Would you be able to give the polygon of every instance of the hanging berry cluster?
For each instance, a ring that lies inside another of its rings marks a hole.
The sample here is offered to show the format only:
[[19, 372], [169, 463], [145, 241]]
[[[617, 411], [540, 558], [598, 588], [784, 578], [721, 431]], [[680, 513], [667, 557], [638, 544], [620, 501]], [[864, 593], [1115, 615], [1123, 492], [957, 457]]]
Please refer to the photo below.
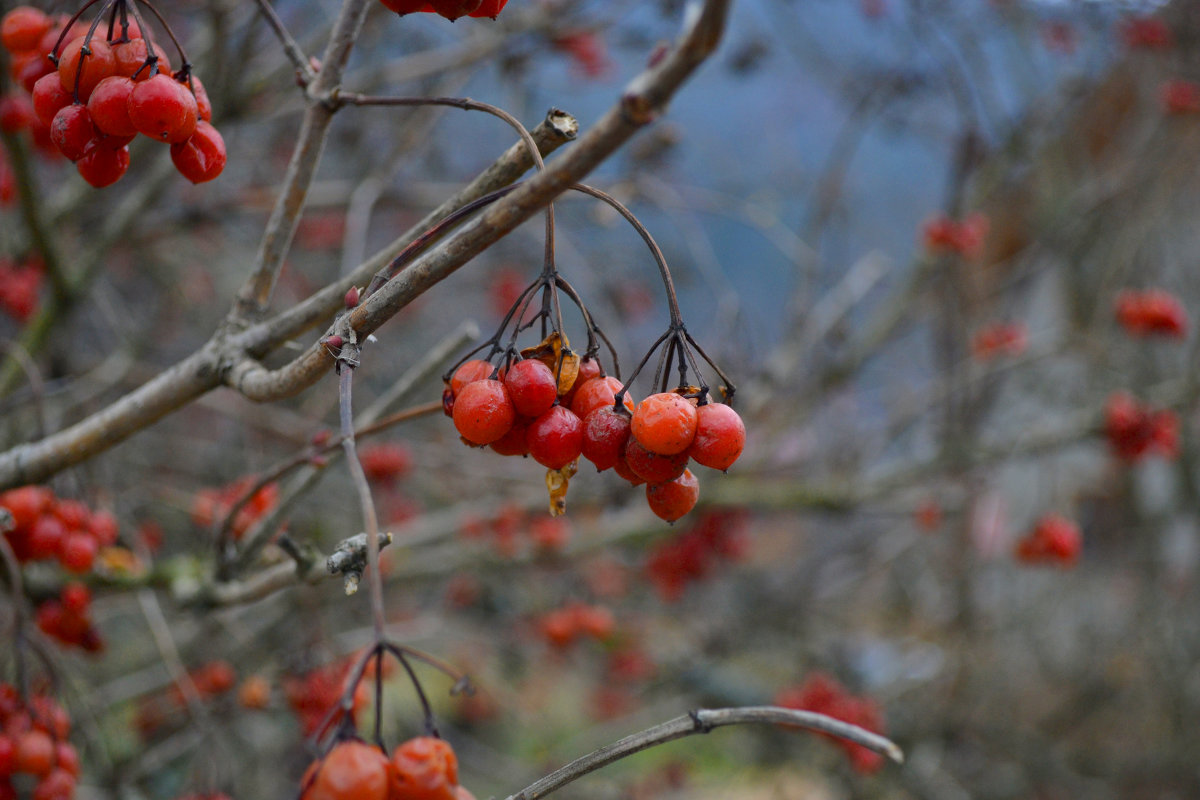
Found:
[[[466, 356], [444, 378], [443, 407], [466, 445], [487, 446], [499, 454], [528, 456], [549, 469], [546, 478], [552, 515], [564, 513], [566, 488], [581, 455], [602, 471], [611, 469], [634, 486], [645, 484], [647, 502], [654, 514], [671, 523], [693, 509], [699, 497], [699, 485], [688, 463], [725, 471], [741, 456], [746, 428], [729, 403], [735, 388], [685, 329], [664, 257], [649, 233], [629, 210], [609, 195], [581, 184], [574, 188], [610, 204], [635, 227], [652, 252], [667, 291], [672, 324], [635, 368], [631, 383], [656, 351], [661, 353], [652, 384], [658, 391], [637, 404], [620, 378], [608, 376], [597, 357], [601, 341], [609, 344], [575, 289], [554, 268], [550, 243], [544, 272], [518, 296], [495, 335]], [[559, 292], [577, 306], [587, 330], [588, 344], [582, 356], [572, 351], [563, 327]], [[698, 355], [724, 381], [720, 391], [726, 402], [715, 402], [703, 378]], [[518, 351], [515, 345], [520, 334], [540, 324], [543, 338], [539, 344]], [[669, 390], [671, 368], [678, 368], [679, 382]], [[540, 296], [541, 308], [532, 314], [531, 304]], [[700, 386], [689, 382], [689, 373], [700, 382]], [[486, 358], [471, 358], [486, 349]]]
[[1015, 550], [1015, 556], [1021, 562], [1027, 564], [1047, 564], [1071, 568], [1078, 560], [1082, 547], [1082, 535], [1078, 526], [1071, 520], [1058, 514], [1051, 513], [1042, 517], [1026, 537], [1019, 541]]
[[1157, 336], [1184, 338], [1187, 333], [1187, 314], [1180, 300], [1172, 294], [1162, 289], [1148, 289], [1141, 291], [1129, 289], [1119, 293], [1115, 302], [1115, 315], [1120, 325], [1131, 335], [1140, 337]]
[[106, 0], [86, 32], [76, 24], [82, 14], [98, 0], [90, 0], [77, 14], [62, 23], [29, 6], [21, 6], [7, 13], [0, 24], [4, 46], [21, 65], [20, 80], [32, 94], [33, 109], [39, 120], [49, 127], [51, 141], [63, 155], [75, 163], [81, 176], [96, 188], [112, 185], [124, 175], [130, 163], [128, 146], [138, 134], [169, 144], [173, 163], [181, 174], [195, 184], [215, 179], [225, 167], [226, 153], [222, 136], [211, 123], [212, 107], [205, 90], [170, 28], [152, 5], [144, 3], [165, 28], [178, 53], [181, 65], [173, 72], [167, 54], [154, 43], [136, 5], [125, 0]]
[[1115, 392], [1106, 403], [1104, 425], [1106, 434], [1114, 454], [1122, 461], [1133, 464], [1152, 453], [1168, 459], [1177, 458], [1179, 451], [1179, 421], [1175, 413], [1168, 409], [1156, 409], [1141, 403], [1127, 392]]
[[92, 569], [100, 548], [115, 545], [118, 532], [116, 518], [109, 512], [91, 510], [82, 502], [59, 498], [47, 487], [26, 486], [0, 494], [0, 507], [7, 509], [13, 515], [13, 527], [4, 533], [18, 561], [24, 562], [56, 559], [67, 571], [77, 574], [87, 573]]
[[509, 0], [380, 0], [385, 7], [401, 16], [411, 13], [436, 13], [452, 21], [464, 16], [495, 19]]
[[36, 693], [25, 702], [17, 688], [7, 683], [0, 683], [0, 792], [2, 798], [14, 798], [18, 796], [14, 783], [32, 786], [32, 800], [71, 800], [80, 771], [79, 757], [74, 747], [67, 741], [71, 728], [71, 720], [66, 711], [48, 694]]

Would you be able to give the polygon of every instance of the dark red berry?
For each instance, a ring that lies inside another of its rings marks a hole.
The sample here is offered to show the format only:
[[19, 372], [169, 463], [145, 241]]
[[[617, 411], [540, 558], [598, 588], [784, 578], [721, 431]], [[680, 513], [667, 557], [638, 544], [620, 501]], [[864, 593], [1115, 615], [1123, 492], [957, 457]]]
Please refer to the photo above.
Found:
[[561, 469], [579, 457], [582, 450], [583, 436], [583, 425], [581, 420], [568, 409], [558, 404], [533, 421], [528, 427], [527, 438], [530, 455], [539, 463], [551, 469]]

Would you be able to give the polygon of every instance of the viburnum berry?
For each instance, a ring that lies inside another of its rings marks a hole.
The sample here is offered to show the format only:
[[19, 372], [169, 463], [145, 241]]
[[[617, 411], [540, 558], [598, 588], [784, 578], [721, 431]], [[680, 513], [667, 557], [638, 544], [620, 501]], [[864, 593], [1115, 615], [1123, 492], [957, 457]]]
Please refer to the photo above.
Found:
[[113, 136], [135, 136], [138, 132], [129, 116], [128, 103], [129, 97], [135, 86], [134, 82], [127, 77], [116, 75], [105, 78], [98, 84], [87, 101], [87, 107], [92, 119], [93, 123], [100, 132]]
[[727, 404], [709, 402], [697, 409], [697, 423], [695, 436], [687, 451], [691, 459], [704, 466], [723, 471], [729, 469], [741, 455], [745, 441], [745, 427], [739, 415]]
[[65, 610], [75, 614], [84, 614], [91, 605], [91, 593], [87, 586], [81, 583], [69, 583], [63, 589], [60, 596], [60, 600]]
[[[141, 38], [136, 38], [126, 42], [114, 44], [112, 48], [114, 57], [116, 75], [126, 77], [140, 83], [151, 78], [152, 74], [147, 62], [149, 52], [147, 42]], [[163, 50], [155, 44], [154, 51], [158, 58], [155, 63], [159, 74], [171, 74], [171, 66], [168, 58]]]
[[458, 765], [456, 755], [448, 743], [441, 739], [423, 735], [406, 741], [396, 747], [392, 754], [391, 763], [395, 770], [394, 794], [390, 800], [456, 800], [456, 787], [458, 783]]
[[399, 443], [383, 443], [363, 448], [358, 454], [365, 474], [368, 480], [388, 484], [393, 483], [411, 470], [413, 458], [409, 450]]
[[84, 53], [84, 35], [74, 39], [65, 46], [60, 55], [57, 71], [64, 88], [68, 91], [75, 92], [81, 102], [86, 102], [94, 88], [105, 78], [115, 74], [116, 62], [111, 47], [102, 38], [94, 37], [87, 45], [87, 53]]
[[36, 785], [32, 794], [31, 800], [71, 800], [74, 794], [77, 779], [67, 770], [60, 768], [56, 768], [51, 771]]
[[545, 363], [536, 359], [527, 359], [511, 364], [504, 375], [504, 383], [509, 392], [513, 404], [518, 414], [527, 417], [538, 417], [548, 411], [554, 405], [558, 392], [554, 373]]
[[631, 431], [634, 439], [649, 452], [663, 456], [669, 456], [684, 453], [692, 443], [696, 430], [698, 414], [695, 403], [671, 391], [649, 396], [639, 404], [633, 414]]
[[190, 83], [197, 105], [199, 120], [211, 123], [213, 110], [210, 98], [203, 84], [198, 76], [192, 74], [189, 78]]
[[81, 104], [72, 104], [61, 109], [55, 116], [51, 124], [51, 138], [60, 151], [70, 160], [77, 161], [82, 158], [88, 145], [97, 135], [89, 113], [86, 106]]
[[[650, 451], [640, 444], [632, 434], [628, 440], [624, 454], [624, 465], [640, 479], [650, 484], [663, 483], [675, 480], [686, 471], [689, 458], [686, 452], [669, 455], [662, 455]], [[622, 473], [618, 464], [618, 474]]]
[[227, 161], [226, 151], [224, 141], [217, 129], [204, 120], [196, 122], [193, 134], [184, 141], [173, 144], [170, 149], [172, 160], [179, 172], [194, 184], [211, 181], [220, 175]]
[[16, 740], [13, 765], [14, 772], [40, 776], [45, 775], [50, 772], [54, 765], [55, 746], [52, 738], [48, 733], [39, 729], [31, 729], [21, 734]]
[[186, 141], [197, 129], [198, 107], [195, 99], [186, 87], [161, 72], [143, 82], [139, 82], [129, 96], [128, 107], [130, 118], [138, 132], [157, 140], [174, 144]]
[[[644, 484], [645, 480], [633, 471], [630, 467], [626, 458], [624, 450], [621, 456], [613, 467], [615, 473], [621, 478], [629, 482], [631, 486], [636, 486]], [[627, 441], [632, 441], [632, 437], [629, 437]]]
[[57, 768], [64, 770], [71, 775], [77, 778], [80, 773], [80, 766], [79, 757], [76, 748], [68, 742], [62, 741], [58, 741], [55, 747], [55, 763]]
[[1020, 562], [1032, 564], [1047, 563], [1067, 567], [1073, 566], [1078, 560], [1082, 547], [1082, 536], [1079, 528], [1074, 522], [1058, 514], [1051, 513], [1044, 516], [1039, 520], [1029, 535], [1020, 541], [1016, 548], [1016, 557]]
[[467, 384], [489, 378], [494, 370], [489, 362], [478, 359], [473, 359], [465, 362], [456, 369], [450, 381], [450, 389], [456, 397]]
[[21, 6], [11, 10], [0, 19], [0, 43], [11, 53], [34, 50], [42, 38], [53, 26], [53, 20], [41, 10], [28, 6]]
[[698, 481], [689, 469], [685, 469], [683, 474], [672, 481], [646, 485], [646, 495], [648, 504], [652, 512], [659, 517], [669, 522], [673, 522], [688, 513], [696, 504], [699, 494]]
[[430, 4], [438, 14], [452, 21], [477, 11], [481, 4], [481, 0], [428, 0]]
[[15, 133], [31, 127], [38, 120], [29, 98], [15, 95], [0, 96], [0, 130], [10, 133]]
[[345, 741], [338, 744], [322, 759], [313, 763], [306, 772], [301, 784], [302, 789], [301, 800], [389, 800], [389, 763], [387, 758], [379, 749], [359, 741]]
[[524, 456], [529, 454], [530, 450], [527, 436], [529, 421], [517, 417], [508, 432], [498, 439], [489, 444], [490, 449], [503, 456]]
[[631, 418], [629, 414], [616, 411], [610, 405], [593, 410], [584, 420], [583, 437], [581, 448], [582, 455], [593, 463], [600, 472], [617, 466], [622, 458], [630, 436]]
[[56, 72], [44, 76], [35, 83], [32, 93], [32, 101], [35, 112], [40, 120], [49, 127], [58, 111], [72, 103], [72, 93], [64, 88]]
[[[615, 395], [623, 389], [623, 384], [614, 377], [607, 376], [589, 379], [581, 385], [577, 381], [570, 407], [573, 412], [583, 420], [594, 410], [606, 406], [612, 407], [615, 403]], [[624, 404], [632, 414], [636, 406], [632, 398], [627, 392], [624, 398]]]
[[15, 745], [12, 737], [0, 734], [0, 778], [6, 778], [13, 773], [15, 761]]
[[511, 429], [516, 419], [516, 413], [504, 384], [500, 380], [486, 379], [467, 384], [456, 396], [453, 409], [453, 421], [458, 432], [469, 442], [479, 445], [486, 445], [499, 439]]
[[560, 405], [556, 405], [530, 423], [526, 436], [530, 455], [539, 463], [550, 469], [560, 469], [578, 458], [582, 452], [583, 434], [583, 424], [577, 415]]
[[569, 408], [572, 406], [577, 390], [591, 380], [601, 376], [602, 369], [597, 359], [586, 357], [579, 361], [576, 377], [570, 388], [562, 397], [561, 404]]
[[129, 167], [130, 157], [127, 145], [123, 144], [115, 147], [98, 139], [88, 144], [83, 156], [76, 162], [77, 172], [93, 187], [102, 188], [113, 184], [123, 176]]
[[63, 567], [71, 573], [82, 574], [91, 570], [98, 551], [97, 541], [90, 534], [76, 531], [69, 533], [63, 538], [59, 552], [59, 560]]

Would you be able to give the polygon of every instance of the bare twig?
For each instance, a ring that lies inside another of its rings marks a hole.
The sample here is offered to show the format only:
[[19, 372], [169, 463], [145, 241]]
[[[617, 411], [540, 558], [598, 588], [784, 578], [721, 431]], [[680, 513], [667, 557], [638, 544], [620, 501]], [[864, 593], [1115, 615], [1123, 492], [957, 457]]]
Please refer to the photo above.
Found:
[[886, 756], [898, 764], [904, 759], [901, 749], [887, 738], [821, 714], [769, 706], [758, 706], [694, 711], [626, 737], [575, 760], [544, 777], [517, 793], [509, 796], [508, 800], [537, 800], [602, 767], [646, 749], [692, 735], [706, 733], [717, 727], [745, 724], [773, 724], [799, 727], [842, 738]]
[[306, 86], [313, 81], [316, 75], [308, 57], [281, 20], [269, 0], [255, 0], [269, 26], [279, 40], [287, 57], [292, 63], [296, 70], [298, 78], [302, 86]]

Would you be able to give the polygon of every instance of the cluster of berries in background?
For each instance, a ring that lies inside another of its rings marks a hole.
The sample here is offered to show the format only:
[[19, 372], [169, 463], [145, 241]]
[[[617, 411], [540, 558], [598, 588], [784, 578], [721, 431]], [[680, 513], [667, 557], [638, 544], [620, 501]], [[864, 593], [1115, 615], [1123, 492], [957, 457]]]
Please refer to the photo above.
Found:
[[[832, 677], [822, 672], [814, 672], [809, 675], [802, 684], [778, 691], [773, 704], [784, 708], [819, 713], [878, 734], [884, 734], [883, 714], [877, 702], [868, 697], [855, 695]], [[883, 756], [858, 744], [824, 734], [819, 734], [837, 745], [846, 752], [855, 770], [864, 773], [874, 773], [883, 766]]]
[[1125, 392], [1117, 392], [1110, 396], [1105, 408], [1105, 432], [1113, 451], [1119, 459], [1128, 463], [1135, 463], [1147, 455], [1156, 454], [1168, 459], [1174, 459], [1179, 454], [1179, 421], [1175, 413], [1168, 409], [1155, 409], [1139, 402], [1131, 395]]
[[[145, 695], [139, 698], [134, 721], [136, 727], [144, 740], [150, 741], [172, 722], [179, 723], [186, 719], [187, 695], [181, 686], [173, 684], [164, 691]], [[188, 679], [198, 698], [202, 701], [208, 701], [228, 693], [236, 685], [236, 672], [228, 662], [223, 660], [213, 660], [188, 671]]]
[[[173, 72], [167, 55], [144, 36], [138, 25], [124, 17], [103, 20], [94, 34], [78, 23], [67, 30], [66, 23], [27, 5], [9, 11], [0, 22], [0, 38], [10, 55], [20, 84], [32, 94], [32, 107], [38, 121], [49, 128], [52, 144], [76, 165], [81, 176], [96, 188], [112, 185], [124, 175], [130, 163], [128, 146], [138, 134], [170, 145], [171, 159], [180, 173], [195, 184], [212, 180], [222, 172], [226, 161], [225, 142], [211, 122], [213, 109], [203, 86], [186, 62]], [[116, 11], [125, 11], [123, 0], [118, 0]]]
[[922, 242], [926, 252], [932, 255], [956, 255], [972, 261], [982, 255], [984, 243], [990, 226], [987, 216], [980, 213], [973, 213], [961, 220], [955, 220], [943, 213], [939, 214], [925, 222], [922, 229]]
[[400, 15], [415, 13], [435, 13], [452, 21], [464, 16], [478, 18], [488, 18], [495, 19], [509, 0], [381, 0], [382, 4], [390, 10]]
[[514, 558], [522, 549], [523, 539], [527, 539], [529, 546], [538, 553], [550, 553], [561, 552], [570, 540], [572, 528], [565, 518], [528, 514], [517, 505], [505, 504], [493, 515], [487, 518], [472, 516], [462, 520], [459, 533], [466, 539], [488, 541], [498, 555], [504, 558]]
[[430, 736], [421, 736], [403, 742], [394, 749], [390, 757], [380, 748], [358, 740], [348, 740], [337, 743], [327, 755], [311, 764], [301, 781], [301, 800], [435, 800], [474, 800], [474, 796], [458, 783], [458, 762], [453, 749], [444, 740]]
[[[301, 675], [289, 676], [284, 679], [283, 686], [286, 701], [299, 721], [305, 735], [310, 736], [317, 732], [326, 720], [330, 711], [339, 701], [345, 687], [347, 678], [353, 665], [352, 660], [343, 660], [313, 669]], [[350, 713], [350, 723], [367, 702], [368, 696], [366, 684], [360, 682], [356, 688]]]
[[1182, 338], [1187, 335], [1187, 315], [1179, 299], [1167, 291], [1159, 289], [1125, 290], [1119, 293], [1115, 302], [1115, 314], [1118, 322], [1129, 334], [1140, 337], [1159, 336]]
[[1046, 564], [1067, 567], [1073, 566], [1078, 560], [1082, 547], [1082, 535], [1078, 526], [1071, 520], [1058, 514], [1051, 513], [1044, 516], [1038, 521], [1029, 534], [1018, 542], [1015, 551], [1016, 558], [1021, 562], [1027, 564]]
[[1023, 322], [997, 322], [978, 329], [971, 340], [971, 353], [977, 360], [984, 361], [1005, 357], [1017, 357], [1024, 353], [1028, 346], [1028, 330]]
[[740, 510], [716, 509], [706, 512], [687, 530], [655, 546], [648, 555], [645, 567], [646, 574], [662, 599], [668, 602], [678, 601], [690, 584], [710, 577], [719, 565], [739, 561], [745, 556], [749, 542], [746, 527], [746, 514]]
[[52, 490], [44, 487], [28, 486], [0, 493], [0, 507], [7, 509], [13, 516], [13, 527], [4, 534], [19, 562], [57, 560], [65, 570], [74, 574], [83, 574], [91, 571], [101, 548], [114, 545], [119, 531], [115, 517], [109, 511], [93, 511], [81, 502], [56, 497]]
[[19, 323], [25, 323], [34, 313], [38, 307], [40, 291], [44, 280], [44, 269], [40, 259], [32, 258], [20, 262], [0, 256], [0, 310]]
[[49, 694], [35, 693], [25, 702], [17, 688], [7, 683], [0, 683], [0, 798], [18, 798], [18, 793], [14, 783], [32, 787], [32, 793], [24, 796], [36, 800], [69, 800], [73, 798], [80, 769], [80, 761], [76, 750], [68, 741], [72, 722], [66, 711]]
[[[233, 508], [253, 486], [256, 480], [254, 476], [246, 476], [230, 483], [223, 487], [200, 490], [194, 498], [191, 510], [191, 520], [198, 527], [207, 529], [226, 518]], [[239, 509], [232, 522], [231, 530], [234, 540], [239, 539], [262, 517], [274, 509], [278, 502], [278, 484], [270, 483], [260, 489]]]
[[443, 396], [444, 406], [466, 444], [489, 447], [502, 455], [528, 455], [551, 471], [571, 470], [580, 455], [592, 462], [600, 472], [610, 468], [634, 486], [645, 483], [647, 502], [655, 515], [674, 522], [693, 508], [699, 496], [698, 482], [687, 466], [690, 461], [724, 472], [739, 458], [746, 438], [743, 422], [729, 405], [702, 400], [693, 393], [666, 392], [655, 394], [636, 404], [618, 379], [605, 375], [597, 359], [579, 360], [577, 370], [553, 369], [560, 362], [552, 355], [543, 360], [529, 357], [497, 370], [488, 361], [475, 359], [462, 363], [448, 382]]
[[564, 649], [569, 647], [580, 639], [589, 638], [602, 642], [609, 640], [615, 632], [616, 624], [612, 611], [606, 607], [574, 602], [543, 615], [538, 624], [539, 631], [548, 643], [554, 647]]

